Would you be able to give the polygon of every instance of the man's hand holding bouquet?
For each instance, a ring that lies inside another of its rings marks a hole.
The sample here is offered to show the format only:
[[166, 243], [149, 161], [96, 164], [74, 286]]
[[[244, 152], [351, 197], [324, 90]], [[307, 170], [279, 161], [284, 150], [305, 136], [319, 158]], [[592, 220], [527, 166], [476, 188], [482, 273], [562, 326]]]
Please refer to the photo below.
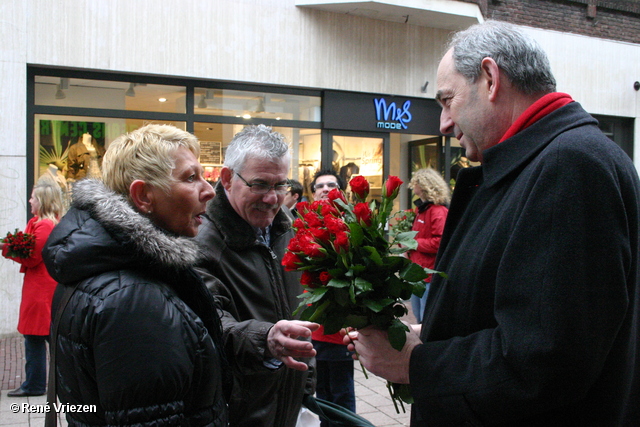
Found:
[[[342, 191], [336, 188], [329, 193], [329, 200], [297, 203], [298, 216], [293, 225], [297, 233], [290, 242], [282, 263], [287, 271], [303, 271], [301, 280], [305, 293], [299, 296], [302, 300], [295, 313], [302, 311], [301, 319], [319, 323], [324, 326], [326, 334], [336, 333], [345, 328], [362, 328], [372, 325], [387, 331], [390, 343], [395, 350], [402, 351], [409, 327], [399, 319], [408, 312], [403, 302], [413, 294], [421, 297], [425, 289], [424, 278], [435, 271], [424, 268], [397, 254], [416, 248], [415, 232], [402, 232], [387, 240], [385, 229], [402, 181], [391, 175], [382, 187], [382, 202], [378, 207], [375, 201], [365, 202], [370, 190], [368, 181], [363, 176], [357, 176], [350, 181], [351, 190], [355, 196], [355, 203], [348, 203]], [[397, 410], [396, 402], [412, 402], [407, 386], [389, 383], [390, 392]]]

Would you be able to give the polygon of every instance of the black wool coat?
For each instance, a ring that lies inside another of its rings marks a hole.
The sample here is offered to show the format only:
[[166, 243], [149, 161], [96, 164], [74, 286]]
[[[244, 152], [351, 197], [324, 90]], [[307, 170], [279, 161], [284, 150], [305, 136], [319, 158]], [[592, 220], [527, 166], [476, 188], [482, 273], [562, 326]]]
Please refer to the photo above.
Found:
[[639, 282], [640, 185], [635, 167], [627, 155], [600, 132], [595, 121], [576, 101], [553, 112], [511, 138], [485, 151], [483, 166], [460, 171], [435, 268], [448, 274], [448, 279], [434, 276], [422, 326], [422, 344], [413, 350], [410, 365], [410, 380], [414, 401], [411, 426], [497, 425], [512, 426], [574, 425], [579, 426], [636, 426], [640, 416], [639, 375], [640, 290]]

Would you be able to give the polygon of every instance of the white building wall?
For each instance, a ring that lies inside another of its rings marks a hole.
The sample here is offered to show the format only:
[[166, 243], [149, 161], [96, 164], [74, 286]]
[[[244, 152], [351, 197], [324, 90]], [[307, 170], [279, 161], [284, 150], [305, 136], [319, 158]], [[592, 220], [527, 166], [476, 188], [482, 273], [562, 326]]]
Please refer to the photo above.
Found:
[[[355, 91], [434, 98], [437, 65], [449, 34], [444, 30], [296, 7], [293, 0], [0, 0], [0, 77], [3, 89], [0, 93], [0, 235], [26, 225], [28, 207], [26, 201], [26, 72], [27, 64], [46, 65], [280, 85]], [[548, 50], [561, 90], [571, 94], [592, 113], [638, 118], [640, 109], [638, 93], [632, 90], [633, 81], [639, 80], [640, 46], [525, 28]], [[0, 258], [0, 336], [15, 332], [22, 279], [16, 263]], [[426, 81], [430, 81], [426, 94], [419, 91]], [[640, 141], [637, 129], [635, 140]]]

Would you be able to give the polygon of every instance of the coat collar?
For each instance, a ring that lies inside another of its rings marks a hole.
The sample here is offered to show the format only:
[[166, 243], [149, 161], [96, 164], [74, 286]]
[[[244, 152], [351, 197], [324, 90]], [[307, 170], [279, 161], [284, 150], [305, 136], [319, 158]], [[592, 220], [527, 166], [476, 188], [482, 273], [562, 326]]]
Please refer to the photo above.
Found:
[[[243, 249], [256, 243], [256, 233], [253, 227], [244, 220], [235, 210], [231, 205], [229, 201], [222, 183], [218, 182], [215, 189], [216, 195], [207, 205], [206, 213], [208, 217], [217, 227], [226, 243], [234, 250]], [[272, 242], [274, 238], [288, 231], [291, 227], [291, 221], [288, 215], [281, 209], [277, 214], [272, 224], [271, 230]]]
[[511, 173], [529, 162], [553, 140], [560, 134], [570, 129], [582, 126], [586, 124], [597, 124], [596, 120], [587, 113], [578, 102], [572, 102], [542, 118], [527, 128], [504, 141], [488, 149], [483, 153], [484, 161], [482, 166], [484, 182], [488, 187], [495, 185]]

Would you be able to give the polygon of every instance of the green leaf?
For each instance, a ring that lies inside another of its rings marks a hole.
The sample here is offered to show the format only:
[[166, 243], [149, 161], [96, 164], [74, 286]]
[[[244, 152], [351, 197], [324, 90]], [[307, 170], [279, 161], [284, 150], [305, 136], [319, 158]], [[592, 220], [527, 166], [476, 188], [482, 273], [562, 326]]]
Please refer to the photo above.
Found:
[[362, 292], [366, 292], [370, 291], [374, 288], [373, 287], [372, 283], [368, 281], [361, 277], [356, 277], [354, 281], [355, 286], [358, 291]]
[[389, 327], [387, 331], [390, 343], [392, 347], [398, 351], [401, 351], [406, 341], [406, 333], [410, 331], [406, 324], [402, 323], [399, 319], [394, 319]]
[[358, 224], [354, 222], [349, 224], [350, 232], [350, 242], [352, 246], [359, 247], [362, 243], [364, 239], [364, 232], [362, 227]]
[[359, 315], [348, 315], [345, 320], [345, 325], [347, 325], [354, 328], [363, 328], [369, 325], [367, 316]]
[[350, 285], [350, 281], [340, 279], [332, 278], [327, 284], [328, 287], [341, 288], [342, 288], [346, 287]]
[[417, 264], [411, 263], [406, 266], [400, 271], [400, 276], [401, 278], [410, 282], [415, 282], [426, 279], [428, 275], [425, 271], [425, 269]]
[[310, 304], [320, 301], [323, 297], [325, 293], [330, 289], [328, 288], [323, 286], [314, 289], [311, 291], [304, 294], [302, 295], [305, 296], [306, 294], [305, 303]]
[[371, 246], [366, 246], [362, 248], [369, 252], [369, 257], [374, 263], [378, 265], [382, 265], [382, 259], [377, 249]]
[[346, 288], [338, 288], [340, 289], [335, 289], [333, 293], [333, 300], [341, 306], [346, 306], [349, 302], [350, 298], [349, 293], [349, 288], [345, 289]]
[[375, 312], [378, 313], [384, 309], [387, 306], [395, 302], [395, 300], [388, 298], [377, 300], [373, 300], [365, 299], [364, 298], [363, 303], [366, 307]]
[[388, 295], [396, 298], [400, 297], [403, 287], [403, 283], [396, 275], [389, 277], [389, 279], [387, 283]]
[[394, 243], [399, 244], [409, 249], [415, 250], [418, 246], [418, 242], [415, 240], [415, 236], [418, 232], [413, 231], [400, 233], [396, 236]]
[[325, 335], [333, 334], [339, 332], [345, 325], [345, 319], [342, 315], [336, 314], [332, 314], [334, 315], [328, 316], [324, 324], [324, 331]]

